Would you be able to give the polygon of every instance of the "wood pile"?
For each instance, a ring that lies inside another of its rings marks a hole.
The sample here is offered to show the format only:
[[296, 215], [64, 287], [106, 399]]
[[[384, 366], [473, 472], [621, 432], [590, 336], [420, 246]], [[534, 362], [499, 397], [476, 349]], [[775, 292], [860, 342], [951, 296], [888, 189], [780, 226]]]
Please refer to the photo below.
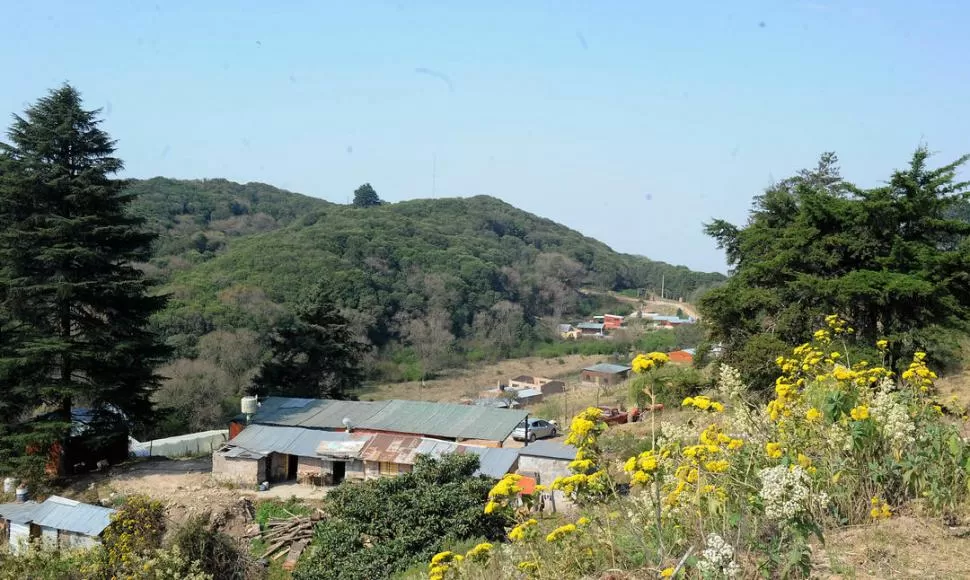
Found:
[[323, 513], [318, 510], [309, 516], [296, 516], [288, 518], [273, 518], [268, 521], [265, 528], [261, 532], [258, 528], [250, 531], [249, 537], [260, 537], [266, 548], [260, 557], [278, 560], [286, 556], [286, 560], [283, 567], [288, 570], [293, 570], [302, 552], [311, 540], [316, 524], [323, 518]]

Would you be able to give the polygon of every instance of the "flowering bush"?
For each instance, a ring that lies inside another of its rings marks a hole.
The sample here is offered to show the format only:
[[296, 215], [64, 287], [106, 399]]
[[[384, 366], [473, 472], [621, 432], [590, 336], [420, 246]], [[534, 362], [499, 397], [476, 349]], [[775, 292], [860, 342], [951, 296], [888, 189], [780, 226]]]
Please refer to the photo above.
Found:
[[[769, 576], [804, 577], [811, 572], [811, 538], [821, 538], [826, 527], [877, 522], [892, 517], [899, 506], [915, 502], [934, 513], [947, 513], [967, 498], [970, 454], [956, 427], [944, 420], [944, 404], [935, 398], [934, 374], [919, 351], [899, 377], [882, 365], [850, 360], [849, 349], [833, 346], [855, 333], [851, 325], [836, 315], [809, 341], [776, 360], [779, 371], [770, 401], [757, 405], [735, 370], [722, 365], [716, 392], [683, 398], [682, 408], [694, 414], [694, 427], [655, 422], [647, 449], [624, 459], [621, 473], [613, 473], [597, 442], [604, 428], [595, 409], [587, 409], [573, 420], [567, 441], [577, 446], [577, 458], [569, 465], [574, 474], [556, 481], [552, 487], [565, 491], [586, 512], [580, 520], [547, 519], [533, 513], [523, 517], [508, 531], [509, 544], [499, 552], [508, 565], [493, 564], [494, 576], [575, 577], [600, 569], [636, 568], [664, 578], [686, 574], [710, 578], [736, 577], [749, 567]], [[654, 372], [663, 362], [646, 354], [636, 357], [633, 370], [643, 374]], [[629, 478], [631, 490], [626, 498], [615, 493], [620, 476]], [[877, 351], [888, 352], [889, 341], [877, 341]]]

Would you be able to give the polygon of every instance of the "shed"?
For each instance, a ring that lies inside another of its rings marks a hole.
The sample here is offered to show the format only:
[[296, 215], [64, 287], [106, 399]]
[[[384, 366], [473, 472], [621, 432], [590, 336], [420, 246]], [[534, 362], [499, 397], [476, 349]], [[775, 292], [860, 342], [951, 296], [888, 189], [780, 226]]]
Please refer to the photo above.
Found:
[[694, 353], [686, 349], [669, 352], [668, 355], [671, 363], [686, 364], [693, 364]]
[[322, 442], [347, 442], [352, 434], [303, 428], [266, 425], [250, 425], [213, 454], [213, 476], [225, 480], [234, 481], [240, 484], [255, 485], [263, 481], [312, 480], [332, 471], [317, 454], [317, 450]]
[[6, 527], [9, 531], [7, 541], [13, 550], [19, 549], [20, 543], [30, 538], [40, 538], [44, 541], [62, 548], [83, 547], [90, 547], [99, 542], [102, 532], [110, 525], [113, 509], [83, 503], [58, 496], [51, 496], [42, 503], [31, 502], [0, 505], [0, 517], [7, 523]]
[[[554, 441], [539, 440], [519, 449], [518, 473], [522, 475], [535, 478], [537, 483], [548, 486], [557, 478], [572, 475], [568, 464], [575, 459], [577, 451], [575, 447]], [[546, 505], [552, 509], [563, 508], [571, 503], [561, 491], [551, 491], [546, 494], [548, 500]]]
[[601, 363], [582, 369], [581, 374], [581, 378], [582, 382], [594, 384], [602, 386], [616, 384], [625, 381], [628, 377], [632, 369], [631, 366], [606, 363]]
[[586, 336], [594, 335], [603, 336], [605, 327], [604, 323], [594, 323], [584, 322], [576, 325], [576, 328], [580, 331], [581, 335]]

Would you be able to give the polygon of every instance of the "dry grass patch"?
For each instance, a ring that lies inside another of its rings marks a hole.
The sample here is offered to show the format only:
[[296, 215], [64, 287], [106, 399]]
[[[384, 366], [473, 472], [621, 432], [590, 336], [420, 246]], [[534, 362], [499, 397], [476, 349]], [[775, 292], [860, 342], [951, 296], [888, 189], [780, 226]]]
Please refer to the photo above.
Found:
[[818, 578], [899, 579], [917, 578], [954, 579], [970, 578], [970, 560], [966, 555], [970, 550], [970, 539], [952, 531], [937, 520], [903, 516], [873, 524], [826, 532], [826, 547], [816, 547], [814, 559], [815, 563], [813, 576]]

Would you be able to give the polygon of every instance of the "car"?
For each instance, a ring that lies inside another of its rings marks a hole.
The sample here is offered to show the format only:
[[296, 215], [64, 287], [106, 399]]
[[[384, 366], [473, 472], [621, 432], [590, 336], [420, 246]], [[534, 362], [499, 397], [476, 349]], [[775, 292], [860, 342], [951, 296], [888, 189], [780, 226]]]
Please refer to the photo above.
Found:
[[535, 418], [529, 418], [520, 422], [513, 432], [512, 437], [516, 440], [533, 442], [539, 438], [554, 437], [558, 434], [558, 429], [555, 423], [541, 419]]

